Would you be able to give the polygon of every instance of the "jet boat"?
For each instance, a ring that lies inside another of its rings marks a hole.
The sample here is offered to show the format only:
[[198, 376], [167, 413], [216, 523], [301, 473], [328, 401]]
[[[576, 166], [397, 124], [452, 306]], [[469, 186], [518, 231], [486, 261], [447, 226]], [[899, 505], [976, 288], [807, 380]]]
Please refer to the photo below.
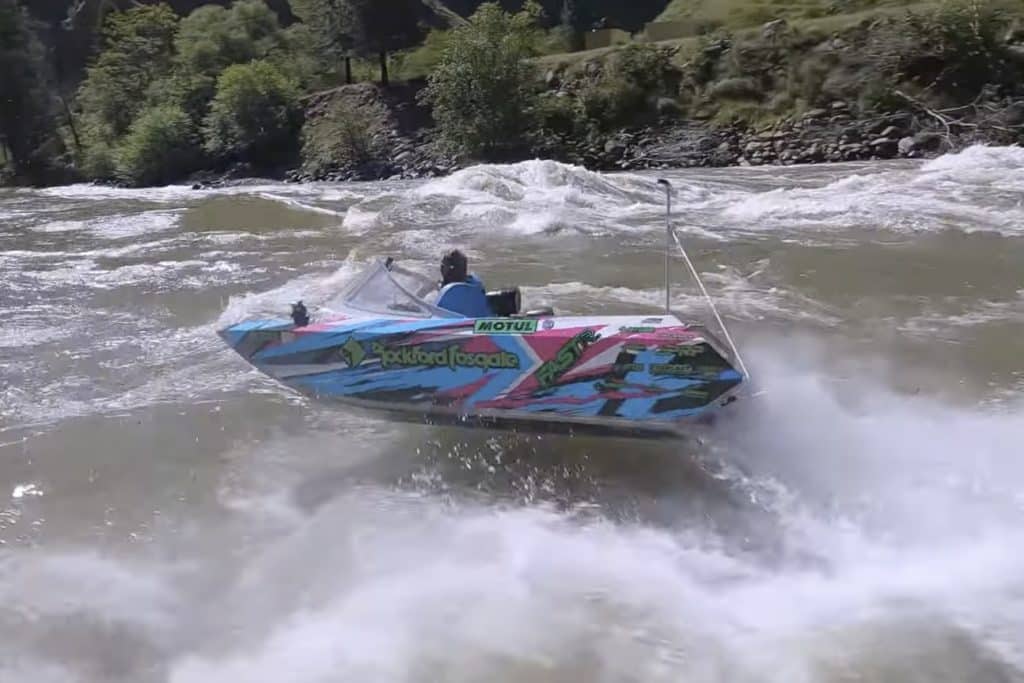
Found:
[[387, 258], [372, 263], [348, 285], [327, 314], [313, 321], [301, 302], [293, 307], [291, 318], [249, 320], [219, 331], [225, 342], [254, 367], [290, 388], [315, 399], [338, 402], [409, 421], [538, 432], [593, 433], [635, 437], [685, 434], [688, 427], [708, 423], [720, 409], [734, 401], [747, 376], [737, 353], [702, 325], [683, 321], [670, 312], [621, 316], [562, 316], [549, 309], [522, 311], [519, 288], [486, 294], [489, 316], [467, 317], [447, 307], [451, 293], [439, 289], [438, 283]]

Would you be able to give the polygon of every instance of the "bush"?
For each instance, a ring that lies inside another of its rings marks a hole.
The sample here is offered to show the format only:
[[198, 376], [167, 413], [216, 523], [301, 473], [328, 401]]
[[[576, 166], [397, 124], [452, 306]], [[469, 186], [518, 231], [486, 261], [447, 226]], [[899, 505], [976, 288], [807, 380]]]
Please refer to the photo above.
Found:
[[826, 84], [843, 91], [842, 77], [833, 75], [839, 65], [839, 59], [833, 55], [821, 55], [813, 53], [792, 65], [789, 70], [789, 84], [788, 91], [794, 98], [798, 98], [811, 105], [824, 104], [826, 99], [844, 99], [847, 95], [846, 91], [829, 94]]
[[681, 72], [672, 62], [674, 50], [642, 44], [631, 44], [615, 53], [610, 63], [610, 68], [605, 74], [611, 78], [625, 81], [635, 86], [649, 96], [666, 95], [677, 91], [681, 77]]
[[538, 126], [542, 131], [565, 135], [570, 135], [576, 132], [581, 118], [580, 113], [573, 98], [565, 96], [560, 97], [551, 93], [540, 98], [535, 110]]
[[755, 81], [748, 77], [735, 77], [725, 79], [712, 85], [709, 89], [708, 93], [712, 98], [720, 100], [760, 100], [762, 97], [762, 92]]
[[1005, 12], [994, 3], [983, 0], [951, 0], [932, 10], [921, 13], [910, 13], [873, 34], [868, 44], [868, 51], [878, 70], [896, 79], [910, 81], [922, 87], [961, 96], [977, 94], [987, 84], [1015, 84], [1019, 78], [1002, 37], [1009, 21]]
[[374, 147], [374, 136], [383, 130], [388, 111], [377, 101], [358, 102], [348, 99], [337, 98], [330, 103], [322, 115], [307, 120], [302, 131], [302, 169], [316, 177], [340, 167], [357, 165], [373, 159], [378, 151]]
[[677, 94], [682, 73], [672, 62], [673, 51], [642, 44], [632, 44], [614, 53], [599, 76], [593, 78], [580, 89], [579, 97], [584, 115], [597, 129], [608, 129], [655, 115], [657, 100]]
[[445, 141], [461, 152], [486, 158], [498, 157], [510, 150], [522, 148], [533, 121], [539, 82], [535, 68], [528, 59], [535, 54], [538, 34], [532, 13], [508, 14], [495, 3], [484, 3], [466, 24], [452, 30], [437, 68], [430, 77], [424, 96], [433, 108], [434, 118]]
[[582, 89], [579, 94], [583, 115], [598, 129], [605, 130], [625, 124], [650, 112], [652, 103], [645, 92], [637, 85], [628, 81], [608, 78], [594, 82]]
[[118, 147], [115, 156], [117, 175], [137, 185], [165, 184], [174, 181], [194, 169], [198, 154], [193, 125], [189, 116], [180, 108], [168, 106], [158, 106], [145, 110], [133, 123]]
[[294, 151], [297, 133], [301, 119], [298, 90], [273, 65], [265, 61], [255, 61], [248, 64], [230, 66], [219, 77], [215, 96], [203, 125], [204, 145], [208, 152], [218, 157], [250, 161], [259, 165], [274, 163]]
[[116, 176], [117, 168], [115, 150], [105, 142], [97, 142], [83, 148], [75, 163], [85, 177], [95, 180], [113, 180]]

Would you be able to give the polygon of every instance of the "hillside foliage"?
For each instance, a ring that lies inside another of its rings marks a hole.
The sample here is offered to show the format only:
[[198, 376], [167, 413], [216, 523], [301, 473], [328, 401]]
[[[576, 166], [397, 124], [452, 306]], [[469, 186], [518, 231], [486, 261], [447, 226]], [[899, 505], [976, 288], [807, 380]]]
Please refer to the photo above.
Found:
[[[53, 183], [72, 170], [81, 179], [144, 185], [180, 181], [195, 172], [275, 172], [300, 160], [314, 171], [382, 159], [401, 126], [414, 119], [449, 151], [468, 159], [505, 160], [531, 155], [559, 155], [567, 147], [603, 150], [620, 132], [693, 120], [707, 126], [757, 127], [839, 105], [852, 115], [868, 117], [908, 109], [935, 122], [950, 112], [988, 107], [988, 112], [1024, 96], [1024, 4], [1019, 0], [941, 0], [916, 3], [900, 0], [582, 0], [183, 0], [0, 0], [0, 181]], [[581, 48], [586, 31], [606, 24], [636, 30], [659, 16], [693, 30], [693, 36], [660, 43], [646, 43], [643, 34], [614, 49], [551, 55]], [[374, 81], [379, 92], [407, 94], [360, 105], [355, 98], [321, 106], [336, 87], [351, 81]], [[86, 65], [67, 61], [88, 52]], [[1018, 123], [1002, 126], [1010, 140]]]

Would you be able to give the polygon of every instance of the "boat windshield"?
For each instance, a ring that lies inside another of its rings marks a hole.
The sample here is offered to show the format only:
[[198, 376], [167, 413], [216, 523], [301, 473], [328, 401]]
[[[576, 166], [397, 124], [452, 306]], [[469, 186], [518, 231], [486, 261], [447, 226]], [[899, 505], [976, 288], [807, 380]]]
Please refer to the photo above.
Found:
[[390, 269], [383, 264], [379, 264], [370, 270], [344, 297], [344, 303], [349, 306], [371, 312], [424, 318], [438, 315], [438, 311], [423, 300], [437, 289], [437, 284], [418, 274], [392, 265]]

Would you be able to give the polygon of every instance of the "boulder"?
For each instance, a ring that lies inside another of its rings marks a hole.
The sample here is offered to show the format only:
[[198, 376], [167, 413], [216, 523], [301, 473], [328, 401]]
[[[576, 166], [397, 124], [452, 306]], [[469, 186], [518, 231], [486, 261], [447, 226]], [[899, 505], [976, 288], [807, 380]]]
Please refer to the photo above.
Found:
[[1000, 115], [1000, 119], [1004, 125], [1013, 126], [1024, 124], [1024, 101], [1016, 101], [1007, 106]]
[[926, 152], [934, 152], [940, 150], [946, 143], [943, 135], [935, 132], [924, 131], [914, 136], [914, 147], [915, 151]]

